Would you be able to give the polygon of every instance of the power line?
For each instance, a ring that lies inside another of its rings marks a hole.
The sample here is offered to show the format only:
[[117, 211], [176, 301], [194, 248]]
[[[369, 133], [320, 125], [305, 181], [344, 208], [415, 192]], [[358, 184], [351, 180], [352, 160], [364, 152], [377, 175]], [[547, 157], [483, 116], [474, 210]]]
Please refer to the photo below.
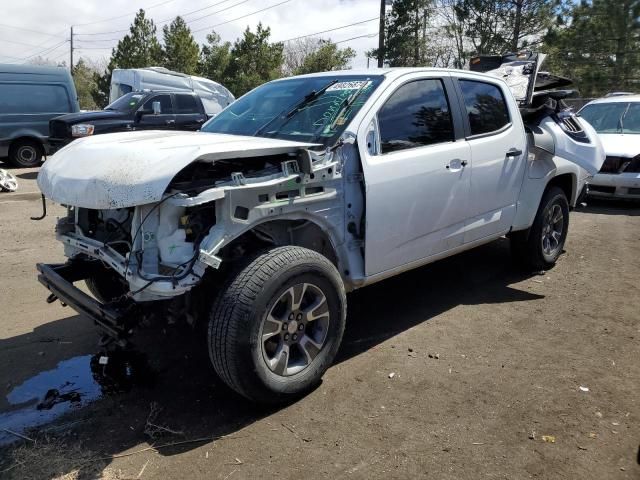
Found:
[[[0, 26], [13, 29], [20, 30], [28, 32], [52, 37], [57, 38], [62, 38], [59, 33], [57, 34], [52, 34], [36, 30], [35, 30], [19, 27], [14, 26], [6, 24], [0, 24]], [[59, 32], [62, 33], [67, 30], [63, 30], [65, 31]]]
[[210, 29], [233, 22], [240, 19], [248, 17], [279, 6], [286, 3], [290, 2], [292, 0], [285, 0], [281, 2], [259, 10], [253, 12], [215, 25], [209, 26], [194, 30], [192, 30], [192, 33], [196, 33], [202, 31]]
[[[100, 23], [104, 23], [122, 18], [127, 17], [133, 14], [136, 14], [138, 10], [106, 19], [80, 24], [76, 24], [75, 26], [83, 26], [92, 25]], [[145, 8], [147, 10], [161, 6], [170, 3], [176, 0], [165, 0], [163, 1]]]
[[368, 34], [352, 37], [347, 39], [334, 42], [332, 43], [337, 44], [348, 42], [356, 39], [365, 38], [373, 38], [378, 36], [380, 34], [377, 32], [373, 32], [375, 33]]
[[34, 57], [39, 56], [46, 55], [54, 51], [60, 47], [68, 42], [70, 40], [65, 40], [53, 46], [47, 48], [41, 51], [35, 53], [29, 56], [22, 58], [23, 62], [24, 64], [28, 60]]
[[[124, 29], [112, 31], [99, 32], [87, 33], [78, 33], [74, 35], [78, 36], [90, 36], [111, 34], [128, 32], [130, 30], [128, 29]], [[182, 17], [208, 9], [222, 4], [232, 0], [223, 0], [223, 1], [215, 3], [205, 7], [181, 14], [177, 15]], [[218, 11], [208, 15], [209, 16], [229, 9], [240, 4], [244, 3], [250, 0], [244, 0], [239, 3]], [[176, 17], [172, 17], [161, 21], [155, 25], [159, 26], [163, 25], [173, 20]], [[205, 18], [205, 16], [195, 19], [186, 21], [184, 22], [188, 24], [196, 21], [202, 18]]]
[[279, 43], [285, 43], [291, 41], [318, 35], [342, 29], [361, 24], [369, 22], [376, 20], [377, 22], [378, 18], [376, 15], [376, 17], [365, 20], [334, 28], [314, 33], [295, 37], [280, 41]]
[[33, 49], [34, 48], [39, 48], [43, 45], [42, 44], [38, 45], [31, 44], [23, 42], [16, 41], [14, 40], [0, 39], [1, 42], [5, 42], [14, 44], [19, 45], [30, 47]]
[[[249, 1], [250, 0], [244, 0], [232, 5], [216, 11], [184, 22], [187, 24], [189, 24], [203, 19], [214, 15], [240, 5]], [[164, 24], [167, 21], [163, 21]], [[168, 21], [172, 19], [167, 20]]]

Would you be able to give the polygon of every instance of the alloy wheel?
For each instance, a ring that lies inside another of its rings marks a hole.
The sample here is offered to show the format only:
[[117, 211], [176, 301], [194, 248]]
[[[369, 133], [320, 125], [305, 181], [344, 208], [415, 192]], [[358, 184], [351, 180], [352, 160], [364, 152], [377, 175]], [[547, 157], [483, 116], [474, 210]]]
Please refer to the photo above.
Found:
[[318, 355], [325, 345], [330, 321], [330, 315], [326, 296], [319, 287], [310, 283], [300, 283], [290, 287], [281, 294], [268, 311], [263, 320], [260, 331], [260, 341], [263, 358], [269, 370], [280, 376], [289, 376], [297, 374], [309, 366]]

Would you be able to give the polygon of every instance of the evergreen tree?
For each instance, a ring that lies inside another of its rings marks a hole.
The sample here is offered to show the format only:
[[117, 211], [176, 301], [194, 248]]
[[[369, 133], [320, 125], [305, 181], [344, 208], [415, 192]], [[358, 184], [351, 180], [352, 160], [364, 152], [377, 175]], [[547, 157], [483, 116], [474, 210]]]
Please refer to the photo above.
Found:
[[97, 106], [104, 107], [108, 103], [111, 74], [114, 68], [137, 68], [161, 65], [163, 60], [163, 52], [156, 36], [156, 27], [153, 20], [146, 18], [144, 10], [140, 9], [136, 15], [133, 23], [130, 28], [130, 33], [124, 36], [113, 50], [107, 69], [102, 75], [95, 74], [96, 87], [91, 93]]
[[385, 20], [385, 60], [391, 66], [422, 66], [429, 65], [430, 57], [428, 47], [427, 35], [429, 20], [432, 14], [432, 0], [396, 0], [393, 5]]
[[202, 46], [198, 69], [199, 75], [223, 84], [226, 82], [225, 73], [230, 61], [231, 55], [231, 42], [221, 42], [221, 37], [215, 32], [211, 32], [207, 37], [207, 43]]
[[177, 16], [169, 26], [163, 26], [164, 46], [164, 66], [168, 69], [191, 75], [197, 73], [200, 50], [191, 33], [190, 29], [181, 17]]
[[283, 60], [283, 43], [269, 43], [270, 28], [264, 28], [260, 22], [254, 34], [248, 27], [244, 32], [243, 37], [235, 41], [230, 53], [230, 61], [224, 73], [223, 84], [237, 97], [266, 82], [277, 78], [281, 76]]
[[345, 69], [351, 59], [356, 56], [356, 52], [350, 48], [341, 49], [334, 43], [330, 41], [320, 40], [318, 48], [304, 57], [301, 65], [292, 72], [296, 75], [310, 73]]
[[640, 0], [623, 0], [614, 2], [609, 0], [593, 0], [575, 5], [569, 5], [564, 15], [559, 18], [559, 28], [549, 33], [545, 39], [544, 51], [549, 54], [547, 69], [573, 79], [581, 94], [586, 97], [599, 96], [612, 91], [637, 91], [640, 87]]

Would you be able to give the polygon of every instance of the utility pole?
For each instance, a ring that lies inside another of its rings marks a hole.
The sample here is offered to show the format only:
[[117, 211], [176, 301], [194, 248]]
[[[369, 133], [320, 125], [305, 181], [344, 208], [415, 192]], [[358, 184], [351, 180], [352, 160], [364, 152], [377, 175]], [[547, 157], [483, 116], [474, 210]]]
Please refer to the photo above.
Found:
[[73, 26], [71, 26], [70, 29], [70, 70], [72, 77], [73, 75], [73, 65], [74, 67], [73, 58], [73, 53], [74, 49], [73, 44], [74, 39]]
[[380, 0], [380, 7], [379, 30], [379, 37], [378, 56], [377, 61], [378, 59], [378, 68], [382, 68], [384, 66], [385, 48], [385, 24], [386, 4], [386, 0]]

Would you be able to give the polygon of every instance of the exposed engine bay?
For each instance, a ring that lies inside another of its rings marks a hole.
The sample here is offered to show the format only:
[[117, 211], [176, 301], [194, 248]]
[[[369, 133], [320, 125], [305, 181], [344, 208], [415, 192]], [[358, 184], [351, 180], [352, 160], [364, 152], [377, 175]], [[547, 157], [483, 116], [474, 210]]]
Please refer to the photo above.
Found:
[[[189, 290], [201, 281], [207, 266], [218, 268], [222, 261], [243, 255], [243, 243], [270, 245], [286, 244], [296, 237], [296, 241], [331, 257], [331, 249], [316, 225], [305, 221], [306, 212], [316, 215], [321, 211], [327, 222], [327, 227], [337, 230], [344, 215], [340, 194], [344, 149], [353, 145], [345, 145], [333, 150], [317, 152], [306, 150], [257, 157], [194, 162], [185, 167], [171, 180], [162, 199], [156, 203], [112, 209], [96, 209], [68, 206], [67, 215], [57, 223], [57, 236], [64, 244], [66, 257], [95, 258], [127, 280], [128, 295], [137, 301], [150, 301], [174, 297]], [[291, 221], [260, 226], [261, 219], [276, 216], [286, 218], [289, 211]], [[243, 241], [234, 243], [233, 248], [225, 248], [227, 242], [246, 233]]]

